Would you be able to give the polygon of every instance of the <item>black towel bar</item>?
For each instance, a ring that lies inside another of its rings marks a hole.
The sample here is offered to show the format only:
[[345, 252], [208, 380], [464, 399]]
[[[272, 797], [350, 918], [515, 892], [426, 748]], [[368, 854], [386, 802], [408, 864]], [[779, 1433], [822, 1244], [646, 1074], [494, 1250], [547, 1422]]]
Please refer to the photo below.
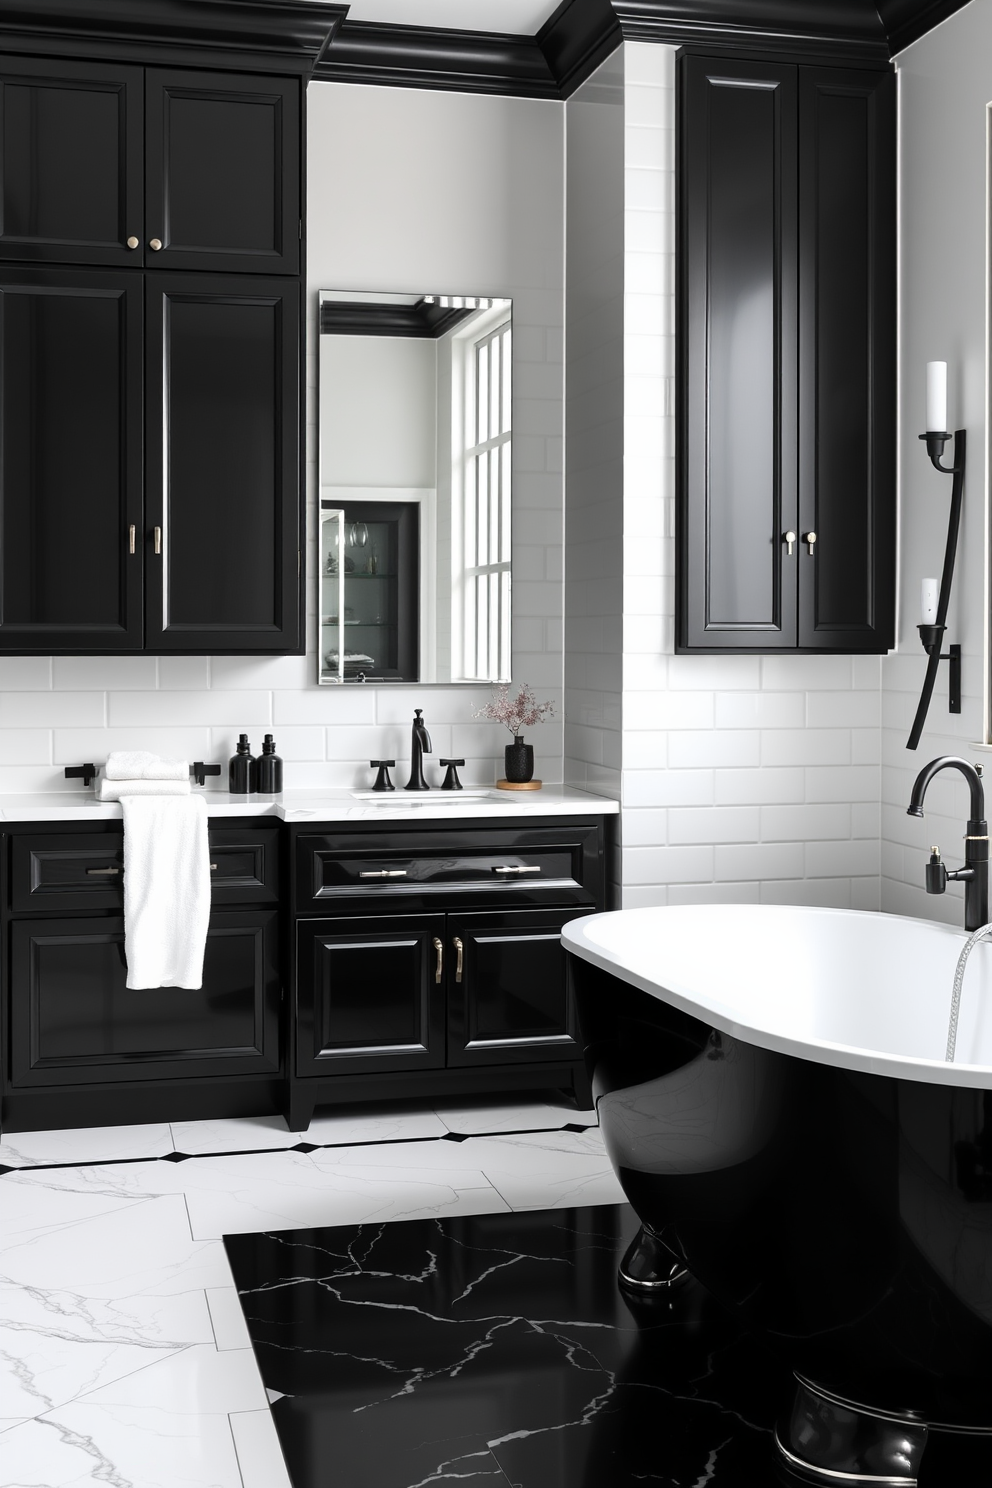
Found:
[[[91, 762], [82, 765], [65, 767], [64, 774], [66, 779], [82, 778], [85, 787], [89, 787], [99, 771]], [[207, 776], [220, 776], [222, 767], [218, 764], [207, 764], [201, 761], [195, 761], [191, 767], [191, 773], [197, 785], [203, 786]]]

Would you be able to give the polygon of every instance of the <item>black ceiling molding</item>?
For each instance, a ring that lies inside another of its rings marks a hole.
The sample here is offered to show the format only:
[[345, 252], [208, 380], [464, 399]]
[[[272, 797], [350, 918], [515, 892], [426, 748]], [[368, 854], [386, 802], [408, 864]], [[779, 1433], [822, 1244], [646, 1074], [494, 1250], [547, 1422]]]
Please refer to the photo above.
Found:
[[437, 339], [476, 312], [477, 307], [447, 307], [422, 299], [412, 304], [383, 303], [377, 302], [325, 300], [320, 305], [320, 334], [396, 336]]
[[558, 82], [536, 38], [346, 20], [335, 33], [313, 72], [317, 80], [381, 84], [557, 99], [561, 98]]
[[5, 42], [43, 36], [49, 48], [54, 38], [86, 44], [97, 42], [103, 46], [167, 45], [171, 48], [262, 53], [312, 65], [346, 15], [348, 3], [328, 3], [324, 0], [81, 0], [0, 0], [0, 36]]
[[891, 54], [895, 55], [968, 3], [968, 0], [877, 0], [879, 12], [889, 38]]
[[610, 0], [564, 0], [539, 30], [537, 39], [557, 82], [560, 96], [566, 98], [594, 72], [623, 39], [621, 26]]

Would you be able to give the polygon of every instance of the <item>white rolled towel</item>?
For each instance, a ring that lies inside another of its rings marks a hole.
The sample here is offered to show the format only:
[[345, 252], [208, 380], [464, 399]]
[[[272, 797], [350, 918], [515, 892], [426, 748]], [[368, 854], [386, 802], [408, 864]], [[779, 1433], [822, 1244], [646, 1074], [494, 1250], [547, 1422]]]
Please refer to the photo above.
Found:
[[102, 801], [118, 801], [127, 796], [185, 796], [191, 794], [191, 785], [188, 777], [184, 780], [127, 779], [123, 780], [101, 779], [98, 783], [97, 800]]
[[148, 751], [112, 751], [108, 757], [105, 772], [107, 780], [127, 780], [188, 781], [190, 764], [184, 760], [168, 760]]

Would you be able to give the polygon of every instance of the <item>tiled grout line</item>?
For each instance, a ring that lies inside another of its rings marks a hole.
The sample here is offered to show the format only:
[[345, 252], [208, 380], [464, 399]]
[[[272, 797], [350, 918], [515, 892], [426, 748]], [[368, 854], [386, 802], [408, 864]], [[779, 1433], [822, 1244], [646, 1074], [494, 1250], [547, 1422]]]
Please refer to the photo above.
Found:
[[588, 1125], [566, 1123], [559, 1127], [522, 1128], [468, 1133], [446, 1132], [440, 1136], [369, 1139], [351, 1142], [337, 1142], [314, 1144], [304, 1142], [282, 1147], [251, 1148], [199, 1153], [182, 1153], [177, 1151], [167, 1154], [128, 1158], [85, 1159], [72, 1162], [23, 1164], [18, 1166], [0, 1165], [0, 1175], [29, 1171], [56, 1171], [69, 1168], [130, 1165], [153, 1162], [183, 1162], [218, 1157], [273, 1154], [278, 1152], [297, 1151], [307, 1153], [344, 1147], [355, 1147], [420, 1144], [442, 1140], [461, 1142], [475, 1138], [510, 1136], [557, 1131], [582, 1132], [599, 1129], [598, 1124]]

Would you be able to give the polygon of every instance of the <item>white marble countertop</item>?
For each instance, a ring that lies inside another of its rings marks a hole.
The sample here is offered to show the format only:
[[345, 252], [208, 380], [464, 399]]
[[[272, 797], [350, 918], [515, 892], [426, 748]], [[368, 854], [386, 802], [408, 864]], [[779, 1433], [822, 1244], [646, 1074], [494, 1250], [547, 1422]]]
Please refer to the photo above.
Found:
[[[547, 786], [532, 792], [507, 792], [492, 788], [478, 794], [432, 791], [416, 795], [400, 791], [371, 800], [361, 799], [348, 789], [286, 791], [278, 796], [236, 796], [217, 790], [202, 790], [210, 819], [262, 816], [289, 822], [370, 822], [378, 820], [433, 820], [552, 816], [611, 815], [619, 812], [619, 802], [571, 787]], [[121, 819], [123, 813], [119, 803], [97, 801], [92, 790], [0, 795], [0, 819], [7, 821], [93, 821]]]

